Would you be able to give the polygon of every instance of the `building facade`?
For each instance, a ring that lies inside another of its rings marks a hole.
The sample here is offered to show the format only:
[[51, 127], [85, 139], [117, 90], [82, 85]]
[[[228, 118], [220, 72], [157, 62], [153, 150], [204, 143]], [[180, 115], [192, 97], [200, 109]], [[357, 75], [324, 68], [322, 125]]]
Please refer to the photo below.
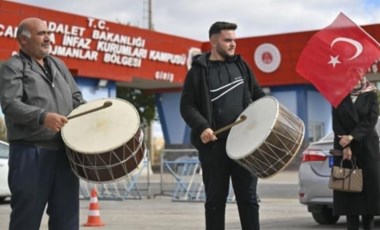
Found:
[[[106, 21], [101, 19], [76, 15], [1, 0], [0, 5], [0, 52], [0, 62], [7, 60], [10, 56], [18, 52], [18, 45], [16, 41], [17, 24], [26, 17], [38, 17], [46, 20], [49, 29], [53, 32], [51, 54], [60, 58], [66, 63], [82, 91], [87, 101], [103, 98], [116, 97], [117, 87], [128, 87], [148, 90], [154, 93], [160, 121], [166, 144], [171, 145], [178, 145], [189, 144], [189, 129], [181, 118], [179, 111], [179, 103], [182, 86], [193, 56], [199, 53], [208, 51], [210, 47], [208, 41], [199, 41]], [[255, 37], [237, 38], [237, 53], [242, 55], [252, 69], [261, 85], [284, 106], [303, 120], [306, 128], [305, 138], [306, 142], [317, 140], [331, 130], [331, 106], [323, 96], [308, 82], [296, 73], [296, 65], [299, 55], [309, 39], [316, 31], [302, 32]], [[380, 24], [362, 27], [376, 39], [380, 38]], [[371, 69], [370, 79], [377, 81], [377, 63]]]

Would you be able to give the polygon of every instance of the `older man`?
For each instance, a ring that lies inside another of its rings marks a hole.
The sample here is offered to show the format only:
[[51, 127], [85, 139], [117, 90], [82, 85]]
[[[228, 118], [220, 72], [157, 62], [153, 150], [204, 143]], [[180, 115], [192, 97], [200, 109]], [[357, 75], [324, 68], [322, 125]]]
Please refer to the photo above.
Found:
[[20, 24], [16, 35], [20, 46], [19, 54], [10, 58], [0, 69], [0, 96], [2, 109], [4, 114], [8, 131], [8, 140], [10, 144], [9, 171], [8, 183], [12, 194], [9, 230], [39, 230], [44, 210], [47, 204], [47, 213], [49, 217], [49, 229], [74, 230], [79, 229], [79, 180], [71, 170], [62, 139], [59, 131], [68, 121], [66, 117], [73, 109], [83, 103], [82, 95], [69, 71], [62, 61], [49, 55], [50, 45], [50, 33], [45, 22], [38, 18], [26, 18]]

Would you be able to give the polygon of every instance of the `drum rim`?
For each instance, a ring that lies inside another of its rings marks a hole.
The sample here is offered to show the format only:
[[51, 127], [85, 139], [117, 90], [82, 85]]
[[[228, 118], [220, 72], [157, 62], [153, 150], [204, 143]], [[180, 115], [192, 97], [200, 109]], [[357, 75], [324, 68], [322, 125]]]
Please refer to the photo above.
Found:
[[[276, 108], [276, 113], [272, 122], [268, 129], [268, 130], [265, 136], [263, 136], [263, 140], [265, 141], [272, 132], [273, 130], [273, 128], [276, 123], [277, 119], [279, 115], [280, 104], [276, 98], [268, 95], [258, 99], [259, 100], [267, 99], [271, 99], [275, 102]], [[258, 146], [257, 146], [249, 152], [243, 155], [236, 156], [232, 156], [229, 152], [227, 147], [229, 142], [228, 143], [228, 138], [227, 136], [226, 150], [227, 154], [230, 158], [234, 160], [238, 160], [242, 158], [244, 158], [248, 156], [254, 152], [260, 147]], [[246, 111], [249, 106], [243, 111], [242, 115], [243, 114], [245, 110]], [[253, 103], [254, 103], [253, 101], [250, 105]], [[263, 143], [262, 141], [261, 145]]]
[[302, 146], [305, 136], [305, 125], [302, 119], [295, 114], [291, 112], [288, 108], [284, 106], [275, 98], [271, 96], [267, 97], [272, 97], [277, 103], [278, 108], [277, 111], [275, 118], [272, 125], [268, 131], [269, 131], [264, 140], [267, 140], [269, 136], [273, 131], [274, 125], [276, 125], [278, 119], [281, 114], [281, 110], [285, 111], [286, 112], [295, 116], [294, 119], [298, 120], [301, 127], [299, 128], [301, 128], [298, 133], [297, 140], [296, 140], [298, 144], [297, 144], [291, 153], [291, 157], [283, 166], [273, 173], [270, 173], [272, 174], [262, 172], [254, 173], [254, 170], [248, 166], [244, 163], [243, 164], [244, 160], [256, 151], [261, 147], [261, 144], [257, 146], [248, 154], [243, 156], [243, 155], [238, 157], [240, 158], [230, 156], [230, 155], [227, 150], [227, 152], [228, 156], [237, 163], [254, 175], [262, 179], [265, 179], [270, 178], [276, 175], [284, 170], [288, 165], [292, 163], [295, 158], [298, 154]]
[[[85, 154], [96, 154], [103, 153], [106, 151], [111, 151], [116, 148], [118, 148], [124, 145], [130, 141], [136, 134], [139, 129], [141, 129], [140, 125], [141, 125], [139, 113], [133, 104], [126, 100], [121, 98], [100, 98], [102, 99], [97, 99], [89, 102], [89, 103], [93, 102], [106, 101], [108, 100], [113, 101], [121, 101], [131, 105], [130, 107], [135, 111], [139, 119], [137, 119], [137, 123], [133, 130], [134, 135], [132, 135], [130, 139], [126, 140], [114, 147], [109, 149], [105, 149], [101, 151], [95, 151], [97, 152], [91, 151], [81, 150], [77, 148], [68, 142], [68, 140], [64, 133], [65, 126], [62, 128], [61, 133], [61, 137], [64, 142], [66, 147], [77, 152], [79, 152]], [[73, 110], [73, 111], [78, 108], [78, 107]], [[142, 129], [141, 132], [143, 132]]]

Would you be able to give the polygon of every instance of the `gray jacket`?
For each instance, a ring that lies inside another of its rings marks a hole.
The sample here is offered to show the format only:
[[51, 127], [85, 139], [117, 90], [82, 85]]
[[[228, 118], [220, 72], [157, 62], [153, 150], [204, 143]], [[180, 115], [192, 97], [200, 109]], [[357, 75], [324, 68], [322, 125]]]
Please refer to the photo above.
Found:
[[5, 118], [8, 134], [8, 141], [48, 141], [60, 139], [60, 133], [55, 133], [42, 125], [47, 112], [54, 112], [66, 116], [76, 107], [84, 102], [82, 95], [75, 81], [67, 68], [62, 61], [51, 56], [46, 57], [48, 61], [51, 71], [52, 81], [47, 78], [38, 64], [33, 60], [20, 52], [20, 55], [16, 55], [10, 58], [0, 69], [0, 102]]

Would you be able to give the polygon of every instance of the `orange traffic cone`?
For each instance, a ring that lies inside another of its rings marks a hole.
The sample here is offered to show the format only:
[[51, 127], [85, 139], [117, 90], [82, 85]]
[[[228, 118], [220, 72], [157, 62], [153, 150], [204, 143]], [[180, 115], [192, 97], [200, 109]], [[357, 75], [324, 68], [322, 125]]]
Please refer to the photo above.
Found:
[[100, 214], [98, 202], [97, 193], [96, 188], [93, 188], [91, 194], [90, 202], [89, 206], [88, 219], [87, 223], [82, 226], [104, 226], [100, 218]]

